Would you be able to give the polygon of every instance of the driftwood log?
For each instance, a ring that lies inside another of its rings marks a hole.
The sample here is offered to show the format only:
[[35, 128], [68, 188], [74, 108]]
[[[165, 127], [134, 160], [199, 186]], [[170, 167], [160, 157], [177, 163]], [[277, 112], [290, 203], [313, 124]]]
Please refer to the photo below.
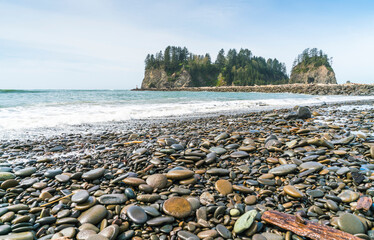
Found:
[[289, 214], [283, 213], [276, 211], [271, 210], [263, 213], [262, 218], [265, 222], [270, 223], [284, 229], [291, 231], [300, 236], [307, 237], [314, 240], [361, 240], [363, 239], [356, 237], [351, 234], [341, 231], [331, 227], [326, 226], [316, 223], [302, 219], [300, 219], [300, 216], [294, 216]]

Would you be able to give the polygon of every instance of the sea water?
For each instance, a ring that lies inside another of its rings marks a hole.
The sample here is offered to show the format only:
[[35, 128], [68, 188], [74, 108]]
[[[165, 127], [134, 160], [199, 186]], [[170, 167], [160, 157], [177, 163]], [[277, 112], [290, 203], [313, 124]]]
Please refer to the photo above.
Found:
[[0, 140], [20, 138], [50, 134], [57, 134], [65, 132], [73, 133], [79, 131], [91, 131], [96, 127], [111, 124], [141, 120], [166, 119], [177, 117], [202, 117], [217, 114], [223, 114], [244, 113], [254, 111], [290, 107], [297, 105], [311, 105], [359, 100], [365, 100], [374, 99], [374, 96], [316, 96], [301, 94], [277, 93], [216, 92], [196, 92], [180, 91], [176, 92], [146, 91], [112, 90], [0, 90]]

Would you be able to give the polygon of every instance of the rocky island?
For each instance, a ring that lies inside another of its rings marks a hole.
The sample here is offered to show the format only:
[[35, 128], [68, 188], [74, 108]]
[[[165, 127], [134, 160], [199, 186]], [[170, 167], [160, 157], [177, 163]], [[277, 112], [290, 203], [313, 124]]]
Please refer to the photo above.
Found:
[[314, 48], [312, 50], [306, 49], [295, 59], [291, 73], [290, 83], [298, 83], [311, 84], [315, 83], [324, 84], [337, 84], [337, 83], [334, 71], [331, 66], [331, 59], [321, 50]]
[[331, 65], [331, 59], [321, 50], [315, 48], [311, 49], [306, 49], [296, 58], [292, 68], [290, 78], [288, 77], [285, 64], [280, 62], [276, 59], [266, 59], [262, 57], [253, 56], [252, 52], [247, 49], [242, 49], [238, 52], [234, 49], [230, 49], [226, 56], [223, 48], [218, 54], [215, 62], [212, 62], [209, 54], [201, 55], [190, 54], [186, 48], [174, 47], [167, 47], [164, 52], [161, 51], [155, 55], [148, 55], [145, 61], [145, 75], [140, 89], [133, 89], [140, 91], [203, 91], [226, 92], [254, 92], [277, 93], [293, 93], [319, 95], [370, 95], [374, 94], [374, 85], [368, 84], [337, 84], [335, 73]]

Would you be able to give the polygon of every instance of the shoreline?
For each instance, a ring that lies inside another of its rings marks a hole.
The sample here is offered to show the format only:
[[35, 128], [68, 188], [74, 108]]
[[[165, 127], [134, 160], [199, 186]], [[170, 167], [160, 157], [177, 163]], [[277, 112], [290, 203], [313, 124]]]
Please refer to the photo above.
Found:
[[233, 86], [211, 87], [192, 87], [170, 88], [143, 88], [133, 89], [130, 91], [197, 91], [227, 92], [251, 92], [274, 93], [294, 93], [299, 94], [322, 95], [350, 95], [365, 96], [374, 95], [374, 84], [359, 84], [351, 83], [349, 84], [295, 84], [273, 85], [249, 86]]
[[[370, 236], [372, 230], [363, 228], [353, 211], [360, 211], [360, 217], [369, 221], [374, 220], [371, 211], [350, 209], [360, 206], [367, 196], [374, 196], [374, 187], [369, 183], [374, 177], [374, 154], [370, 153], [374, 142], [372, 123], [374, 100], [357, 101], [310, 106], [312, 118], [287, 118], [294, 107], [205, 117], [142, 120], [129, 127], [125, 122], [109, 125], [106, 131], [83, 134], [61, 134], [47, 139], [0, 141], [0, 162], [2, 170], [7, 172], [0, 172], [2, 199], [0, 203], [9, 213], [0, 217], [2, 221], [10, 225], [8, 234], [16, 238], [15, 232], [22, 232], [31, 240], [35, 234], [38, 239], [64, 237], [78, 239], [79, 234], [103, 235], [110, 234], [110, 239], [166, 239], [170, 237], [185, 239], [201, 239], [220, 236], [224, 239], [249, 239], [257, 234], [266, 237], [258, 239], [283, 239], [292, 234], [260, 219], [272, 210], [293, 215], [304, 211], [303, 218], [314, 223], [337, 228], [347, 233], [352, 223], [336, 225], [341, 217], [354, 219], [361, 236]], [[246, 211], [257, 215], [240, 231], [236, 226]], [[143, 217], [141, 221], [130, 213], [134, 204]], [[17, 213], [17, 222], [11, 222], [3, 217]], [[172, 211], [168, 209], [174, 200], [179, 207]], [[89, 232], [82, 227], [91, 224]], [[361, 110], [360, 106], [370, 106]], [[348, 105], [348, 111], [343, 110]]]
[[[135, 118], [130, 120], [110, 121], [91, 123], [86, 123], [70, 125], [66, 125], [61, 127], [41, 127], [26, 129], [21, 137], [17, 130], [7, 129], [3, 131], [7, 133], [3, 135], [4, 140], [0, 139], [0, 143], [8, 141], [32, 141], [38, 138], [42, 138], [46, 140], [56, 138], [62, 135], [81, 135], [98, 134], [109, 131], [114, 131], [121, 132], [130, 131], [135, 128], [144, 127], [148, 127], [155, 124], [172, 123], [179, 121], [184, 122], [188, 121], [207, 120], [214, 120], [216, 118], [221, 116], [234, 118], [253, 113], [267, 114], [278, 111], [290, 111], [298, 104], [274, 106], [265, 104], [266, 105], [261, 105], [262, 101], [260, 99], [257, 108], [244, 108], [240, 110], [225, 110], [201, 113], [175, 115], [155, 117], [139, 118]], [[369, 104], [374, 105], [374, 99], [366, 99], [362, 100], [351, 100], [331, 102], [327, 103], [323, 102], [317, 103], [301, 104], [297, 106], [307, 106], [312, 108], [341, 106], [348, 105], [356, 106], [357, 105], [365, 105]]]

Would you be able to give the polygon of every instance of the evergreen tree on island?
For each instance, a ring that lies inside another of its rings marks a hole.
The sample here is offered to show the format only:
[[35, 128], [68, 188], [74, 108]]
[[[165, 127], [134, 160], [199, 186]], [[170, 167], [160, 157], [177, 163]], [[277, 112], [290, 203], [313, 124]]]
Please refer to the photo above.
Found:
[[336, 84], [336, 80], [334, 71], [332, 68], [332, 58], [329, 58], [328, 55], [321, 50], [314, 48], [311, 49], [307, 48], [300, 54], [297, 57], [294, 61], [293, 66], [291, 72], [290, 83], [303, 83], [308, 84], [317, 83]]
[[[225, 50], [221, 49], [213, 63], [209, 54], [201, 55], [197, 55], [189, 52], [186, 47], [167, 46], [164, 52], [161, 51], [155, 54], [148, 54], [145, 60], [145, 67], [146, 73], [153, 70], [161, 70], [165, 72], [167, 76], [167, 81], [164, 85], [171, 87], [181, 84], [181, 79], [189, 78], [189, 82], [187, 86], [193, 87], [210, 86], [237, 86], [254, 85], [277, 84], [283, 84], [288, 83], [289, 79], [286, 70], [285, 64], [280, 62], [276, 59], [266, 58], [254, 56], [250, 50], [246, 49], [240, 49], [239, 52], [235, 49], [229, 49], [225, 56]], [[142, 84], [142, 87], [152, 88], [158, 86], [154, 81], [147, 84]]]

